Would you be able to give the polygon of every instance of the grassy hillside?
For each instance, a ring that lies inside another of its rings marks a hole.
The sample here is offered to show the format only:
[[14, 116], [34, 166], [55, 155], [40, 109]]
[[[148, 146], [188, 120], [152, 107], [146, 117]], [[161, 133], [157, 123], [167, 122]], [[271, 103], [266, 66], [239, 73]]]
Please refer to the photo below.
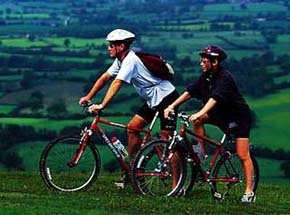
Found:
[[[248, 98], [248, 102], [255, 113], [257, 118], [257, 127], [253, 129], [251, 136], [253, 141], [257, 146], [261, 146], [276, 150], [280, 148], [290, 151], [290, 146], [287, 141], [289, 139], [287, 130], [290, 119], [289, 111], [290, 101], [290, 90], [281, 90], [280, 92], [257, 99]], [[0, 99], [0, 101], [14, 104], [23, 99], [27, 99], [33, 90], [40, 90], [48, 93], [44, 104], [50, 104], [54, 99], [63, 98], [70, 112], [81, 113], [81, 109], [77, 103], [79, 97], [83, 95], [82, 89], [81, 85], [74, 82], [60, 82], [55, 85], [56, 86], [46, 85], [29, 90], [12, 93]], [[89, 118], [85, 120], [56, 120], [28, 118], [2, 117], [0, 123], [30, 125], [39, 128], [44, 128], [56, 130], [59, 130], [66, 126], [79, 126], [84, 121], [88, 121], [92, 120]], [[128, 123], [132, 114], [131, 108], [136, 105], [140, 104], [140, 99], [135, 97], [134, 98], [119, 101], [116, 103], [113, 102], [106, 110], [107, 113], [115, 113], [117, 112], [128, 113], [127, 117], [122, 116], [108, 117], [106, 119], [122, 123]], [[3, 112], [8, 112], [13, 106], [7, 105], [9, 106], [1, 106]], [[120, 94], [124, 92], [130, 93], [134, 92], [131, 86], [123, 90]], [[104, 96], [103, 92], [94, 100], [97, 101]], [[184, 87], [180, 87], [180, 91], [181, 93]], [[182, 110], [182, 105], [180, 109]]]
[[281, 148], [290, 151], [289, 138], [289, 134], [288, 130], [290, 118], [289, 110], [290, 102], [290, 90], [284, 90], [273, 95], [265, 96], [264, 98], [252, 100], [249, 100], [249, 102], [255, 112], [257, 116], [257, 127], [252, 131], [253, 142], [256, 142], [258, 146], [262, 146], [267, 147], [273, 149], [277, 149]]
[[[25, 170], [32, 171], [38, 171], [38, 165], [40, 158], [42, 152], [48, 142], [46, 141], [38, 141], [36, 142], [28, 142], [21, 144], [18, 145], [10, 149], [10, 151], [14, 151], [17, 152], [22, 159]], [[109, 163], [113, 158], [112, 152], [111, 152], [107, 146], [102, 145], [98, 145], [97, 147], [100, 153], [101, 161], [102, 168]]]
[[51, 214], [58, 215], [62, 214], [81, 215], [86, 214], [103, 215], [107, 214], [122, 215], [139, 214], [137, 215], [154, 214], [158, 215], [171, 214], [178, 214], [182, 215], [191, 214], [204, 214], [208, 215], [225, 214], [236, 214], [237, 212], [242, 215], [250, 214], [265, 215], [263, 214], [276, 215], [290, 215], [290, 200], [289, 196], [290, 188], [284, 185], [277, 186], [269, 184], [260, 184], [258, 191], [257, 200], [255, 204], [244, 204], [240, 203], [236, 200], [222, 201], [214, 201], [211, 199], [209, 189], [207, 185], [202, 187], [197, 186], [193, 192], [187, 197], [178, 198], [138, 196], [132, 191], [131, 186], [123, 190], [118, 190], [114, 187], [113, 182], [119, 175], [103, 174], [89, 191], [74, 193], [60, 193], [47, 190], [42, 183], [38, 174], [34, 172], [0, 172], [0, 214], [3, 215], [31, 215], [40, 214], [45, 215]]
[[[287, 62], [269, 64], [258, 57], [267, 53], [273, 54], [274, 58], [280, 59], [282, 54], [289, 54], [290, 34], [289, 4], [285, 1], [269, 1], [261, 3], [213, 3], [200, 5], [178, 1], [153, 7], [134, 1], [118, 4], [119, 1], [95, 1], [93, 5], [90, 0], [60, 1], [17, 1], [12, 0], [3, 2], [0, 7], [0, 124], [30, 125], [38, 129], [46, 129], [59, 131], [66, 126], [78, 126], [82, 123], [92, 119], [78, 120], [53, 120], [46, 118], [47, 110], [50, 105], [57, 101], [62, 101], [66, 106], [68, 113], [81, 113], [77, 100], [85, 94], [84, 87], [111, 63], [112, 59], [108, 58], [105, 37], [106, 33], [115, 28], [127, 28], [135, 32], [137, 36], [135, 46], [166, 56], [177, 72], [176, 74], [184, 80], [192, 79], [198, 75], [198, 50], [209, 43], [219, 45], [226, 49], [229, 55], [229, 63], [234, 59], [239, 61], [246, 57], [248, 63], [254, 59], [260, 59], [250, 67], [263, 71], [273, 77], [274, 89], [280, 89], [282, 82], [285, 89], [290, 84], [290, 79]], [[257, 127], [252, 130], [252, 141], [258, 147], [265, 147], [273, 150], [282, 149], [290, 152], [290, 146], [288, 142], [289, 112], [289, 86], [288, 89], [282, 90], [260, 98], [249, 98], [248, 101], [257, 117]], [[106, 119], [126, 124], [141, 102], [132, 87], [125, 87], [107, 108], [106, 113], [113, 115]], [[35, 170], [41, 150], [45, 143], [37, 141], [17, 145], [9, 150], [16, 151], [24, 161], [24, 165], [30, 170]], [[260, 159], [261, 170], [263, 178], [267, 182], [286, 182], [281, 178], [280, 161]], [[35, 118], [35, 114], [30, 107], [22, 107], [23, 103], [30, 101], [33, 92], [41, 92], [43, 96], [43, 107], [38, 113], [44, 118]], [[256, 76], [251, 73], [242, 80], [243, 85]], [[102, 149], [104, 156], [104, 163], [109, 162], [109, 153]], [[219, 136], [218, 132], [210, 127], [209, 136]], [[93, 101], [98, 102], [103, 98], [106, 88]], [[187, 84], [180, 81], [177, 87], [182, 91]], [[258, 82], [255, 87], [262, 88]]]

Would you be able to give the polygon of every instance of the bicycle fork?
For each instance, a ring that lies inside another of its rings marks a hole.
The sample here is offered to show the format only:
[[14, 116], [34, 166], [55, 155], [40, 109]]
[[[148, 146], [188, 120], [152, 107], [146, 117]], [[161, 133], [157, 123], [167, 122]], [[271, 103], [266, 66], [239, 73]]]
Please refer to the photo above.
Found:
[[71, 168], [76, 167], [78, 163], [82, 154], [84, 151], [87, 145], [87, 143], [89, 139], [93, 132], [89, 129], [88, 130], [87, 127], [85, 129], [81, 131], [81, 136], [80, 143], [79, 141], [80, 146], [76, 151], [76, 152], [73, 157], [71, 161], [66, 164]]
[[[175, 149], [176, 146], [179, 141], [181, 141], [182, 137], [179, 136], [175, 130], [174, 133], [174, 134], [172, 139], [168, 147], [165, 149], [164, 153], [161, 153], [160, 161], [158, 163], [156, 169], [155, 167], [155, 172], [161, 173], [167, 168], [168, 164], [169, 163], [170, 163], [173, 156], [176, 150]], [[169, 175], [163, 175], [166, 177]], [[169, 174], [168, 172], [167, 174]]]

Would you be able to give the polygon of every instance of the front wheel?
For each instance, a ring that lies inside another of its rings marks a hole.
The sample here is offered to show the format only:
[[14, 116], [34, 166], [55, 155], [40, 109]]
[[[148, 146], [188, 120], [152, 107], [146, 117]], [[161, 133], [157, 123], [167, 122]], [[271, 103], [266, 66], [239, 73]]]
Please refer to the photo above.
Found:
[[[231, 155], [228, 151], [228, 155], [222, 157], [218, 162], [214, 170], [213, 175], [213, 180], [212, 184], [213, 190], [213, 197], [217, 199], [223, 199], [227, 198], [236, 199], [240, 198], [246, 186], [246, 182], [243, 169], [242, 163], [237, 154], [235, 153]], [[254, 156], [250, 153], [253, 165], [252, 189], [256, 193], [259, 181], [259, 169], [258, 164]]]
[[50, 188], [60, 191], [72, 192], [81, 190], [86, 189], [91, 186], [93, 182], [97, 179], [100, 169], [100, 157], [98, 152], [96, 148], [88, 141], [87, 145], [76, 165], [73, 166], [69, 164], [80, 147], [80, 136], [64, 136], [54, 140], [47, 145], [42, 153], [39, 165], [40, 171], [41, 176], [45, 184]]
[[178, 194], [184, 182], [186, 175], [186, 165], [184, 159], [179, 158], [178, 152], [175, 152], [172, 157], [173, 158], [168, 158], [169, 154], [168, 150], [168, 146], [171, 142], [164, 140], [155, 140], [148, 143], [138, 151], [135, 157], [131, 162], [131, 171], [130, 171], [132, 182], [135, 192], [145, 195], [172, 196]]

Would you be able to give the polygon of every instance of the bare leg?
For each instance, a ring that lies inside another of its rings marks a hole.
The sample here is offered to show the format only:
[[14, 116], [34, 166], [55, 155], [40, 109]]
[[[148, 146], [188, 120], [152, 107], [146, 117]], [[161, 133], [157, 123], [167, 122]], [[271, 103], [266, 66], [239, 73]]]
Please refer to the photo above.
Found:
[[[172, 169], [172, 188], [175, 188], [178, 182], [179, 177], [180, 173], [180, 171], [178, 167], [179, 165], [180, 160], [180, 156], [178, 152], [176, 152], [172, 157], [170, 161], [170, 162]], [[173, 131], [163, 130], [161, 131], [162, 135], [162, 139], [168, 139], [169, 135], [172, 135], [173, 133]]]
[[252, 179], [254, 171], [253, 170], [253, 166], [249, 151], [249, 138], [236, 138], [237, 152], [238, 155], [241, 160], [242, 163], [245, 176], [246, 184], [246, 188], [245, 193], [250, 193], [253, 191], [252, 188]]
[[[208, 116], [209, 115], [206, 114], [202, 115], [199, 119], [195, 120], [193, 125], [194, 129], [195, 132], [200, 136], [205, 136], [205, 132], [204, 123], [208, 120]], [[204, 144], [203, 140], [199, 139], [198, 140], [199, 144], [200, 142], [201, 150], [204, 156], [206, 154], [204, 146]]]
[[[129, 155], [130, 159], [132, 159], [134, 155], [135, 155], [139, 148], [141, 143], [139, 132], [133, 131], [128, 129], [128, 141]], [[140, 128], [140, 129], [145, 127], [147, 124], [147, 123], [143, 118], [138, 115], [135, 115], [131, 120], [128, 125], [129, 126]]]

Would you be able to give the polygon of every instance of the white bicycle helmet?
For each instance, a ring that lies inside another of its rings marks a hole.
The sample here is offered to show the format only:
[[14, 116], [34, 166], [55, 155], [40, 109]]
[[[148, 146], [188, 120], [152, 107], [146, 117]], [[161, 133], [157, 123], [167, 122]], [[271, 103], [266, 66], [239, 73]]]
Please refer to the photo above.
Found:
[[135, 39], [135, 35], [132, 33], [126, 30], [122, 29], [116, 29], [114, 30], [107, 35], [106, 39], [108, 42], [112, 42], [125, 41], [131, 42]]

